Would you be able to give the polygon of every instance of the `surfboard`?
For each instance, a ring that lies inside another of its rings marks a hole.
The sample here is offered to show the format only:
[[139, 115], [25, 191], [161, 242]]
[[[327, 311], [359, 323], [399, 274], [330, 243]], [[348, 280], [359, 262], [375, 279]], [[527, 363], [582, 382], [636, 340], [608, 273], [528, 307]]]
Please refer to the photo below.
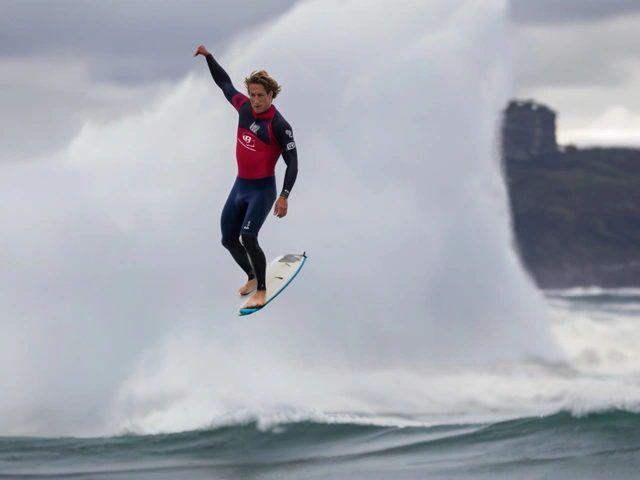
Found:
[[[306, 251], [302, 254], [286, 254], [278, 256], [267, 265], [265, 281], [267, 291], [265, 304], [261, 307], [257, 308], [245, 308], [240, 307], [238, 315], [243, 316], [249, 315], [263, 309], [285, 289], [293, 280], [300, 271], [306, 260]], [[247, 298], [242, 301], [242, 305], [246, 304]]]

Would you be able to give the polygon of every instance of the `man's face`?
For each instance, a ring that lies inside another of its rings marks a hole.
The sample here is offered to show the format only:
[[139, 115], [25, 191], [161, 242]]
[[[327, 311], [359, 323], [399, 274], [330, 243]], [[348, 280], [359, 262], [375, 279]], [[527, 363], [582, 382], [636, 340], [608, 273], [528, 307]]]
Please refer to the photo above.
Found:
[[250, 84], [249, 89], [250, 99], [253, 110], [258, 114], [265, 112], [271, 105], [273, 93], [267, 94], [266, 90], [262, 84]]

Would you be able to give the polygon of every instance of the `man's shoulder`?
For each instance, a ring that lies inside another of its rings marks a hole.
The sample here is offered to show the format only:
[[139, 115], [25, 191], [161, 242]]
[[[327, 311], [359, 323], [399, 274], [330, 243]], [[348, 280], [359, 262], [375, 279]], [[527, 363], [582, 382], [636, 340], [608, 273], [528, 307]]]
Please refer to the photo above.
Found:
[[231, 102], [236, 109], [238, 111], [249, 102], [249, 98], [245, 95], [239, 92], [232, 97]]
[[291, 130], [291, 126], [290, 124], [285, 118], [279, 110], [276, 110], [274, 115], [273, 118], [272, 123], [274, 128], [280, 130]]
[[279, 111], [277, 111], [273, 119], [272, 125], [274, 135], [284, 152], [295, 148], [295, 143], [292, 126], [289, 123]]

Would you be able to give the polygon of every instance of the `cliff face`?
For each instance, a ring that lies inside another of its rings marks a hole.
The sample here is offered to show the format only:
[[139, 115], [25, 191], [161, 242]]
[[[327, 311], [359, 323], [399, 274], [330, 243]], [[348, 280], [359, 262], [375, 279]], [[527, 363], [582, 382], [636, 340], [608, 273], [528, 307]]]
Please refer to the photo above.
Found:
[[519, 159], [524, 160], [528, 159], [532, 156], [542, 155], [557, 152], [556, 133], [556, 115], [554, 111], [543, 105], [530, 101], [511, 101], [504, 112], [504, 119], [502, 128], [503, 150], [504, 154], [510, 158], [515, 160]]
[[[555, 135], [555, 114], [544, 107], [532, 109], [530, 104], [514, 103], [505, 112], [503, 132], [503, 158], [512, 211], [515, 239], [523, 262], [541, 288], [559, 288], [594, 285], [605, 287], [640, 286], [640, 150], [594, 148], [590, 149], [558, 148]], [[536, 121], [531, 117], [540, 114]]]

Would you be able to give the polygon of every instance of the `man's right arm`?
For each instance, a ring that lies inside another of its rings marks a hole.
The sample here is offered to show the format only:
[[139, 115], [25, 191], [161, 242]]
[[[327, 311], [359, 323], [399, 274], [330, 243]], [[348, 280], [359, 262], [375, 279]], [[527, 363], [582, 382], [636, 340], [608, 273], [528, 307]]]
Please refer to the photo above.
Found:
[[243, 103], [249, 99], [237, 90], [233, 85], [229, 76], [225, 70], [221, 67], [212, 55], [202, 46], [197, 49], [196, 56], [199, 54], [205, 56], [214, 82], [220, 87], [228, 101], [238, 110]]
[[226, 71], [222, 68], [210, 53], [204, 58], [206, 58], [213, 80], [221, 89], [229, 102], [233, 103], [233, 96], [240, 94], [233, 85], [229, 76]]

